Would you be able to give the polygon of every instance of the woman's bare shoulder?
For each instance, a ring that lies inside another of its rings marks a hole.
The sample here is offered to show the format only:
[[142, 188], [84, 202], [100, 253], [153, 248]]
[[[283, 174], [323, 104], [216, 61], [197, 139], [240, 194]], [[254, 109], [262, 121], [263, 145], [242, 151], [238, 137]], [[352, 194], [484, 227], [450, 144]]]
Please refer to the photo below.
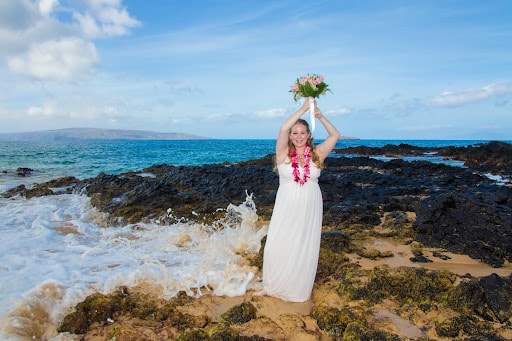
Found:
[[276, 166], [277, 165], [279, 165], [285, 162], [288, 157], [289, 151], [287, 147], [286, 149], [280, 150], [276, 150], [275, 159]]
[[288, 158], [288, 155], [284, 154], [286, 155], [276, 155], [275, 162], [276, 162], [276, 166], [277, 166], [286, 162]]

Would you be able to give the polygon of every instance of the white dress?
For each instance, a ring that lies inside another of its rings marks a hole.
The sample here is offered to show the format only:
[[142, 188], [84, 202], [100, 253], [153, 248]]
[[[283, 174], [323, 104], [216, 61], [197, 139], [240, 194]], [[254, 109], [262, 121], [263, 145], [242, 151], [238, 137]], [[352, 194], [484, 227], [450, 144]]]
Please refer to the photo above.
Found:
[[[291, 302], [304, 302], [310, 298], [317, 269], [321, 236], [323, 207], [322, 196], [318, 183], [320, 171], [313, 162], [310, 162], [310, 176], [305, 184], [301, 186], [294, 181], [291, 163], [278, 164], [279, 186], [276, 196], [274, 208], [269, 226], [263, 259], [263, 287], [267, 294]], [[302, 179], [304, 169], [300, 166], [299, 171]]]

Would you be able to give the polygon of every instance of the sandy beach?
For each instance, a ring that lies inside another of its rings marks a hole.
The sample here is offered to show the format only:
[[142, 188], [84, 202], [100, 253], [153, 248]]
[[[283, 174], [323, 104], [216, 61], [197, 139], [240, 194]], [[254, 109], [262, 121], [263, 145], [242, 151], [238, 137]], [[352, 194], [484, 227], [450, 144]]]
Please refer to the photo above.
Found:
[[[321, 340], [338, 340], [320, 328], [316, 319], [311, 316], [313, 307], [328, 307], [332, 309], [364, 309], [368, 325], [376, 329], [396, 335], [402, 340], [448, 340], [452, 339], [435, 335], [432, 325], [437, 321], [455, 316], [453, 311], [439, 307], [428, 312], [401, 306], [394, 300], [386, 299], [370, 308], [361, 300], [348, 300], [340, 296], [337, 291], [338, 282], [330, 279], [315, 283], [311, 299], [303, 303], [293, 303], [269, 296], [252, 296], [259, 287], [256, 282], [244, 295], [233, 297], [211, 295], [211, 292], [205, 291], [202, 297], [189, 300], [186, 304], [177, 307], [178, 311], [187, 316], [199, 317], [205, 320], [209, 326], [222, 325], [230, 311], [248, 302], [255, 307], [255, 317], [244, 323], [232, 323], [229, 328], [244, 337], [260, 337], [265, 340], [293, 340], [298, 341]], [[439, 271], [443, 270], [457, 275], [456, 286], [463, 276], [480, 277], [495, 273], [501, 276], [508, 276], [512, 274], [512, 266], [507, 264], [501, 268], [494, 268], [464, 255], [455, 254], [441, 249], [427, 248], [422, 249], [423, 254], [430, 255], [436, 251], [447, 257], [430, 257], [432, 263], [417, 263], [410, 260], [419, 245], [403, 244], [392, 238], [379, 237], [365, 240], [361, 246], [368, 249], [375, 249], [386, 256], [375, 260], [355, 254], [346, 254], [351, 265], [369, 271], [378, 268], [397, 268], [401, 267], [422, 268]], [[135, 340], [143, 334], [145, 340], [158, 340], [173, 339], [173, 334], [163, 328], [159, 329], [155, 325], [133, 318], [120, 318], [112, 323], [92, 328], [79, 340], [98, 341], [111, 339], [113, 333], [117, 336], [116, 340]], [[147, 283], [129, 291], [143, 295], [158, 296], [160, 289], [156, 284]], [[505, 339], [512, 339], [512, 330], [500, 328], [499, 335]], [[194, 336], [186, 337], [187, 333], [182, 334], [178, 340], [192, 340]], [[264, 226], [266, 222], [259, 222], [257, 225]], [[256, 279], [262, 274], [256, 273]]]

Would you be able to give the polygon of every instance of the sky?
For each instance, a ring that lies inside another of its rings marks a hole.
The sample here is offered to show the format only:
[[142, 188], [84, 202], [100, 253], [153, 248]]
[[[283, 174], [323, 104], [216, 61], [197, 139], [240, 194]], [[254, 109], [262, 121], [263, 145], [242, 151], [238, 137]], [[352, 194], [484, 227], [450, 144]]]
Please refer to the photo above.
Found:
[[[322, 74], [331, 91], [317, 99], [318, 107], [343, 135], [365, 139], [455, 139], [512, 140], [512, 0], [385, 0], [293, 1], [245, 0], [174, 1], [168, 0], [1, 0], [0, 5], [0, 133], [26, 132], [77, 127], [140, 130], [181, 133], [220, 139], [273, 139], [286, 118], [300, 107], [289, 91], [296, 79], [306, 74]], [[325, 138], [325, 129], [317, 122], [314, 137]]]

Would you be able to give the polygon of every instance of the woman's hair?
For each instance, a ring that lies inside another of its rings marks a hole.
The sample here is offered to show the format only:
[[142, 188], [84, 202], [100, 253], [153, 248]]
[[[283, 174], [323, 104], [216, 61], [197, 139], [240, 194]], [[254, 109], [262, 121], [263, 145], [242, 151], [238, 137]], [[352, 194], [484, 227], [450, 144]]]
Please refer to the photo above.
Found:
[[[306, 127], [308, 133], [310, 133], [310, 137], [308, 139], [306, 143], [311, 149], [311, 158], [312, 160], [319, 169], [322, 169], [323, 167], [324, 166], [315, 150], [313, 143], [313, 139], [312, 135], [310, 131], [309, 125], [306, 120], [302, 119], [298, 119], [293, 125], [300, 124]], [[290, 159], [291, 153], [295, 150], [295, 146], [294, 146], [292, 141], [289, 137], [288, 140], [288, 151], [289, 149], [288, 155]], [[277, 171], [277, 165], [275, 162], [275, 157], [274, 159], [274, 170]], [[289, 133], [291, 133], [291, 129], [290, 127]]]

